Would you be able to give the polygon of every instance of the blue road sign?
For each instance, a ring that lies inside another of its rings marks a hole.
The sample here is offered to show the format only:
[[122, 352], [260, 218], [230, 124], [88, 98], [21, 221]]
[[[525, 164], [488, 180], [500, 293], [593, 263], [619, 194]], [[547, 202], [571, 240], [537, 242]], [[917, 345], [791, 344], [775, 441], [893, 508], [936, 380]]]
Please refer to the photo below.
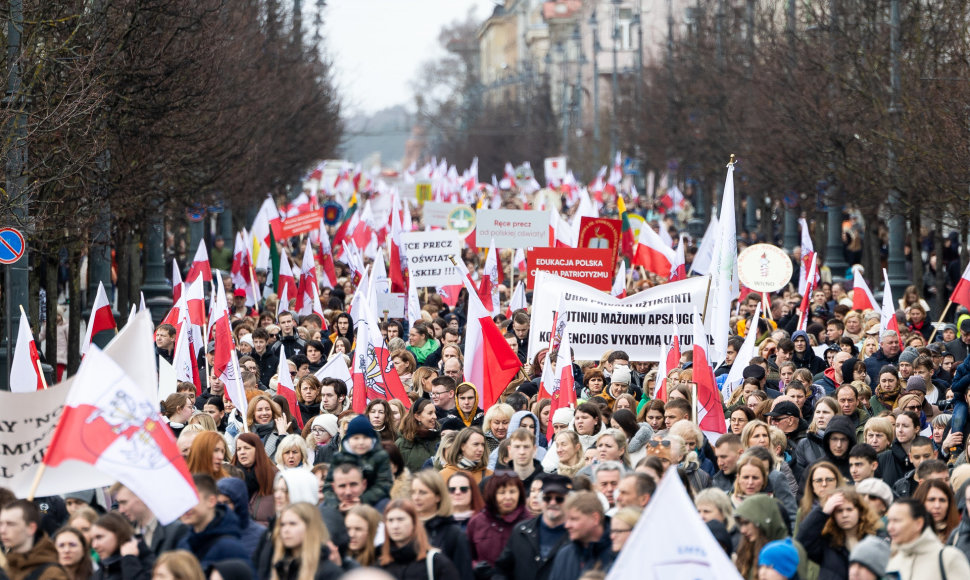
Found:
[[26, 247], [25, 241], [23, 236], [18, 230], [11, 228], [2, 228], [0, 231], [0, 264], [12, 264], [18, 261], [24, 254]]

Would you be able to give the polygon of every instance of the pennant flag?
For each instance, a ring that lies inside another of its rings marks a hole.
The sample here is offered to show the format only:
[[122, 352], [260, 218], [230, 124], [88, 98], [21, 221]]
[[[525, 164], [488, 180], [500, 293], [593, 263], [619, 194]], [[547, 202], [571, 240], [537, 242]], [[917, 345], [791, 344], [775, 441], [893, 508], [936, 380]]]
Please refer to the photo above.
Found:
[[[653, 578], [693, 578], [709, 580], [743, 580], [737, 569], [701, 518], [674, 468], [667, 471], [612, 566], [605, 580], [642, 580], [645, 576], [644, 571], [649, 570]], [[659, 529], [663, 529], [665, 533], [655, 533]]]
[[526, 308], [528, 306], [527, 302], [525, 284], [521, 279], [517, 284], [509, 303], [506, 313], [506, 318], [511, 318], [515, 311]]
[[895, 315], [896, 309], [888, 276], [887, 270], [883, 268], [884, 285], [883, 300], [882, 305], [880, 321], [881, 330], [880, 335], [888, 330], [896, 332], [899, 339], [900, 349], [904, 349], [903, 338]]
[[29, 321], [21, 306], [21, 315], [17, 340], [13, 358], [11, 362], [9, 382], [11, 391], [20, 393], [33, 392], [45, 389], [47, 384], [44, 378], [40, 359], [29, 324]]
[[743, 383], [743, 371], [750, 361], [756, 354], [756, 346], [758, 322], [760, 320], [761, 308], [761, 302], [756, 307], [755, 313], [750, 324], [743, 343], [736, 355], [733, 363], [727, 377], [722, 386], [721, 393], [723, 401], [727, 401], [735, 389]]
[[[815, 254], [814, 247], [806, 220], [799, 217], [798, 222], [800, 228], [801, 242], [801, 258], [799, 278], [799, 293], [803, 295], [808, 284], [809, 269], [812, 257]], [[813, 284], [818, 282], [816, 279]]]
[[626, 265], [625, 261], [620, 261], [619, 266], [611, 291], [611, 295], [618, 298], [625, 298], [627, 294], [626, 289], [627, 282]]
[[675, 323], [672, 332], [672, 337], [669, 348], [666, 352], [665, 356], [660, 359], [658, 366], [658, 371], [655, 385], [655, 398], [666, 402], [668, 397], [667, 383], [670, 371], [678, 367], [680, 362], [681, 352], [679, 333], [679, 329]]
[[739, 282], [737, 260], [734, 178], [734, 162], [728, 164], [721, 204], [721, 211], [718, 221], [718, 236], [713, 255], [711, 271], [712, 275], [709, 312], [712, 319], [710, 326], [714, 339], [711, 351], [712, 360], [717, 361], [723, 360], [726, 352], [728, 336], [730, 331], [731, 306], [734, 299], [739, 293]]
[[727, 428], [720, 394], [707, 353], [708, 336], [704, 329], [701, 317], [694, 308], [693, 331], [693, 379], [696, 384], [696, 400], [697, 414], [696, 421], [698, 425], [710, 441], [715, 441], [720, 434], [726, 433]]
[[877, 310], [877, 303], [863, 275], [859, 266], [852, 267], [853, 277], [853, 310], [861, 312], [868, 310]]
[[970, 265], [963, 271], [963, 272], [950, 298], [952, 302], [959, 304], [970, 309]]
[[103, 331], [109, 330], [113, 329], [117, 331], [117, 325], [113, 317], [110, 303], [108, 299], [102, 282], [99, 282], [99, 286], [91, 311], [90, 317], [88, 322], [86, 336], [82, 348], [82, 355], [86, 353], [92, 342], [93, 336]]
[[[173, 367], [177, 381], [191, 382], [196, 388], [196, 396], [202, 396], [202, 382], [199, 373], [196, 355], [202, 342], [196, 340], [193, 334], [194, 327], [189, 315], [190, 309], [182, 298], [178, 307], [179, 319], [176, 325], [176, 341], [173, 356]], [[202, 332], [198, 332], [199, 338]]]
[[363, 291], [357, 291], [354, 296], [355, 302], [359, 299], [362, 303], [359, 309], [361, 318], [357, 319], [356, 346], [353, 354], [352, 377], [353, 386], [352, 399], [353, 411], [363, 413], [368, 403], [374, 399], [399, 399], [406, 408], [410, 408], [411, 403], [406, 390], [390, 358], [390, 353], [381, 333], [377, 317], [374, 311], [375, 305], [369, 304], [369, 297], [365, 298]]
[[669, 281], [674, 281], [686, 278], [686, 259], [685, 252], [686, 238], [684, 234], [681, 233], [675, 253], [675, 259], [672, 265], [670, 278]]
[[172, 264], [172, 276], [173, 298], [173, 304], [177, 302], [183, 291], [184, 287], [184, 283], [182, 279], [176, 259], [173, 257]]
[[[549, 433], [554, 434], [552, 420], [556, 411], [561, 408], [573, 408], [577, 405], [572, 362], [570, 340], [568, 332], [564, 331], [557, 353], [555, 364], [555, 374], [549, 394], [551, 399], [548, 428], [553, 430]], [[551, 361], [547, 358], [546, 367], [552, 367]], [[551, 349], [547, 356], [551, 357]]]
[[288, 366], [287, 360], [284, 356], [280, 356], [277, 373], [277, 394], [282, 396], [287, 402], [290, 413], [296, 420], [299, 430], [303, 429], [304, 423], [297, 399], [295, 388]]
[[[74, 380], [52, 439], [43, 460], [47, 466], [54, 468], [71, 461], [91, 465], [122, 483], [143, 501], [162, 525], [170, 524], [199, 501], [191, 476], [179, 451], [172, 433], [163, 422], [153, 393], [146, 393], [134, 377], [130, 376], [109, 356], [95, 346], [88, 351]], [[135, 315], [148, 321], [140, 340], [148, 342], [151, 338], [149, 314], [145, 312]], [[154, 376], [154, 361], [147, 357], [139, 362], [139, 366]]]
[[692, 262], [691, 268], [691, 272], [704, 275], [709, 273], [713, 257], [715, 246], [720, 236], [719, 231], [719, 224], [716, 216], [712, 215], [707, 228]]
[[632, 263], [636, 266], [642, 266], [645, 270], [663, 278], [667, 278], [671, 276], [676, 258], [675, 252], [669, 245], [665, 244], [658, 234], [647, 223], [640, 230], [639, 237]]
[[498, 313], [500, 306], [499, 292], [498, 287], [502, 280], [501, 270], [495, 245], [494, 238], [492, 238], [484, 266], [483, 274], [479, 286], [479, 297], [486, 309], [494, 315]]
[[212, 370], [212, 374], [220, 379], [225, 386], [225, 390], [231, 401], [245, 418], [248, 406], [243, 383], [240, 376], [239, 365], [229, 321], [230, 317], [224, 288], [221, 277], [216, 277], [216, 284], [217, 288], [215, 306], [212, 313], [215, 348]]
[[808, 283], [803, 294], [801, 303], [799, 309], [799, 318], [797, 328], [799, 330], [806, 330], [810, 316], [809, 310], [811, 302], [811, 295], [815, 290], [815, 277], [812, 273], [817, 268], [816, 259], [816, 254], [812, 252], [812, 260], [809, 268]]
[[211, 282], [212, 278], [210, 264], [204, 240], [200, 240], [198, 248], [189, 271], [186, 276], [186, 281], [191, 282], [200, 277], [204, 282]]

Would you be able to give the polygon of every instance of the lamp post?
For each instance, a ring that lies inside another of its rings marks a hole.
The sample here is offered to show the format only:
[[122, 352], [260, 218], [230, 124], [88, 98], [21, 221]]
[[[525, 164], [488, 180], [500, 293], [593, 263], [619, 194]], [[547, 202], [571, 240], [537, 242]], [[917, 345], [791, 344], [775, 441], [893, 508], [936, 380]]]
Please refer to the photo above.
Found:
[[612, 20], [613, 27], [612, 34], [612, 103], [613, 110], [612, 112], [611, 135], [611, 157], [617, 153], [618, 149], [618, 113], [619, 109], [618, 92], [618, 47], [620, 38], [619, 29], [619, 6], [620, 0], [612, 0], [613, 7]]
[[906, 226], [902, 208], [902, 201], [898, 186], [898, 170], [896, 144], [900, 139], [900, 118], [901, 114], [900, 101], [901, 84], [899, 66], [900, 40], [900, 23], [899, 0], [891, 0], [890, 73], [891, 87], [889, 111], [891, 127], [891, 136], [888, 142], [887, 165], [891, 186], [889, 194], [890, 213], [888, 243], [888, 272], [889, 282], [894, 296], [900, 297], [909, 283], [906, 277], [904, 250], [904, 240], [906, 233]]
[[598, 36], [598, 22], [596, 14], [596, 7], [594, 6], [589, 21], [592, 33], [593, 51], [593, 109], [592, 113], [593, 119], [593, 158], [594, 166], [600, 162], [599, 148], [601, 136], [599, 122], [599, 76], [598, 55], [601, 49]]

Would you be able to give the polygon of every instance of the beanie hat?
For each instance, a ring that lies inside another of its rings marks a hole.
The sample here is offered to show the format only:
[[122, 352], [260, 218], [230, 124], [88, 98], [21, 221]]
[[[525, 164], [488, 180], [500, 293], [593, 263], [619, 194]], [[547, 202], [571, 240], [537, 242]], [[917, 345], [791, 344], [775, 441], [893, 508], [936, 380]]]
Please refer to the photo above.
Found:
[[900, 353], [899, 358], [899, 363], [906, 363], [913, 364], [918, 356], [917, 351], [911, 347], [908, 347]]
[[251, 334], [245, 334], [240, 340], [241, 343], [245, 343], [252, 347], [254, 346], [253, 338], [252, 338]]
[[322, 427], [332, 437], [338, 433], [339, 428], [337, 416], [332, 414], [324, 414], [313, 418], [312, 427]]
[[790, 538], [769, 542], [762, 549], [759, 556], [759, 566], [768, 566], [786, 578], [791, 578], [796, 575], [799, 563], [799, 557], [798, 552]]
[[921, 392], [925, 394], [927, 390], [926, 384], [924, 378], [920, 375], [911, 375], [907, 381], [906, 390], [908, 392], [917, 391]]
[[887, 566], [890, 556], [890, 547], [889, 543], [874, 535], [869, 535], [862, 540], [851, 550], [849, 558], [850, 563], [858, 563], [874, 574], [878, 579], [885, 575]]
[[627, 365], [615, 365], [611, 374], [611, 383], [624, 384], [629, 385], [631, 381], [631, 374]]
[[295, 468], [293, 469], [285, 469], [278, 472], [276, 477], [285, 480], [290, 503], [306, 502], [314, 505], [319, 502], [319, 492], [318, 481], [316, 475], [309, 471], [304, 469]]
[[854, 370], [856, 363], [860, 361], [854, 357], [848, 359], [842, 363], [840, 368], [842, 375], [842, 379], [843, 383], [851, 383], [854, 379]]
[[553, 424], [561, 424], [570, 425], [573, 420], [573, 410], [567, 407], [561, 407], [554, 412], [552, 420]]
[[880, 479], [872, 477], [863, 480], [855, 485], [855, 491], [862, 495], [869, 495], [877, 497], [884, 502], [887, 507], [891, 505], [893, 501], [893, 493], [889, 485]]
[[352, 419], [349, 423], [345, 434], [344, 439], [347, 440], [356, 435], [365, 435], [376, 440], [377, 438], [376, 432], [370, 422], [370, 421], [366, 415], [359, 415]]

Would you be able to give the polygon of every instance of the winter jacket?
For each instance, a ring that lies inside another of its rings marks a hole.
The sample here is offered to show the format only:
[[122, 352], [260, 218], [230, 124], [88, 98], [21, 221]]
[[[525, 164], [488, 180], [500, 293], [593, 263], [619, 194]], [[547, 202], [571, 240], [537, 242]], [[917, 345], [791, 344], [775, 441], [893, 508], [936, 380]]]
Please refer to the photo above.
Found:
[[[254, 553], [264, 532], [266, 527], [250, 519], [249, 500], [246, 485], [243, 481], [235, 478], [227, 477], [218, 481], [217, 486], [221, 494], [227, 496], [233, 505], [233, 510], [239, 522], [240, 540], [248, 553]], [[267, 503], [272, 504], [272, 498], [268, 498]]]
[[889, 448], [878, 455], [878, 461], [882, 471], [882, 479], [891, 487], [902, 477], [909, 471], [913, 469], [907, 453], [899, 442], [894, 441]]
[[594, 570], [607, 571], [613, 563], [615, 555], [612, 550], [612, 544], [609, 534], [609, 520], [604, 520], [604, 530], [601, 538], [584, 546], [581, 542], [571, 541], [562, 547], [557, 553], [553, 562], [549, 577], [555, 580], [577, 580], [585, 571]]
[[543, 558], [540, 552], [540, 542], [539, 535], [541, 516], [521, 522], [515, 526], [502, 552], [495, 563], [493, 580], [549, 580], [554, 558], [561, 547], [566, 545], [569, 541], [568, 533], [564, 532], [557, 546]]
[[830, 516], [824, 513], [821, 507], [814, 507], [801, 522], [796, 538], [803, 546], [810, 560], [820, 566], [818, 580], [839, 580], [847, 577], [849, 564], [849, 552], [844, 546], [838, 547], [833, 546], [829, 537], [822, 535], [822, 531]]
[[[538, 418], [532, 413], [528, 411], [518, 411], [511, 417], [508, 433], [510, 435], [520, 427], [522, 420], [526, 417], [531, 417], [535, 425], [534, 430], [536, 451], [534, 458], [540, 461], [544, 458], [546, 451], [545, 447], [541, 446], [540, 443], [542, 436]], [[495, 471], [498, 459], [498, 451], [497, 448], [489, 454], [488, 469]]]
[[639, 423], [639, 428], [636, 434], [628, 441], [627, 450], [630, 457], [631, 464], [635, 466], [638, 462], [646, 456], [646, 443], [653, 437], [654, 433], [653, 429], [646, 423]]
[[893, 357], [888, 357], [881, 348], [864, 361], [866, 367], [866, 371], [869, 378], [870, 385], [875, 393], [875, 388], [878, 383], [878, 374], [880, 369], [886, 365], [898, 365], [899, 353]]
[[504, 516], [499, 516], [485, 508], [471, 518], [466, 529], [474, 565], [485, 562], [492, 566], [501, 554], [516, 524], [527, 519], [529, 515], [524, 504]]
[[152, 572], [155, 556], [144, 542], [138, 541], [139, 554], [135, 556], [128, 555], [123, 556], [118, 552], [100, 562], [100, 567], [93, 573], [92, 580], [149, 580], [152, 576]]
[[947, 579], [953, 580], [970, 577], [970, 563], [959, 549], [949, 546], [943, 546], [932, 529], [927, 527], [919, 537], [911, 542], [894, 546], [894, 553], [891, 557], [886, 569], [887, 573], [897, 573], [900, 580], [942, 580], [944, 575], [941, 571], [941, 566]]
[[814, 380], [813, 386], [820, 386], [824, 391], [826, 396], [831, 396], [840, 385], [836, 383], [834, 375], [835, 369], [831, 367], [828, 367], [822, 373], [822, 377], [815, 381]]
[[286, 435], [277, 433], [275, 422], [273, 421], [266, 424], [254, 424], [249, 429], [259, 437], [264, 445], [266, 454], [271, 458], [275, 457], [276, 450], [279, 443]]
[[[849, 468], [849, 450], [856, 444], [855, 427], [853, 420], [850, 417], [842, 415], [837, 415], [832, 417], [826, 428], [823, 438], [823, 448], [826, 460], [834, 464], [848, 481], [852, 480]], [[837, 457], [832, 454], [830, 450], [829, 440], [833, 434], [842, 434], [848, 438], [848, 444], [844, 453], [841, 457]]]
[[320, 414], [321, 410], [320, 402], [311, 404], [305, 403], [298, 403], [300, 414], [304, 425]]
[[[393, 561], [381, 567], [396, 580], [430, 580], [425, 559], [418, 560], [416, 551], [412, 543], [401, 547], [396, 547], [389, 550]], [[460, 576], [455, 566], [442, 552], [428, 556], [432, 557], [432, 580], [460, 580]]]
[[[184, 524], [179, 521], [176, 521], [164, 526], [158, 524], [152, 536], [149, 548], [156, 556], [164, 552], [175, 550], [182, 537], [187, 533], [189, 528]], [[247, 498], [242, 501], [248, 501]]]
[[424, 522], [430, 544], [442, 551], [456, 567], [462, 580], [473, 580], [472, 559], [468, 538], [452, 516], [436, 516]]
[[823, 441], [823, 436], [817, 433], [807, 432], [805, 437], [796, 443], [795, 447], [796, 465], [793, 471], [800, 480], [803, 474], [808, 467], [817, 461], [826, 457], [825, 448]]
[[825, 360], [815, 354], [810, 344], [804, 353], [793, 352], [792, 361], [798, 369], [804, 368], [809, 370], [813, 376], [824, 371], [827, 366]]
[[[361, 494], [360, 501], [365, 504], [374, 505], [380, 501], [390, 497], [390, 489], [394, 482], [388, 453], [383, 449], [375, 432], [371, 431], [374, 446], [371, 450], [361, 455], [354, 454], [347, 450], [346, 446], [334, 456], [332, 467], [344, 464], [352, 464], [361, 468], [366, 484], [366, 490]], [[334, 505], [340, 504], [332, 488], [334, 469], [330, 469], [324, 484], [324, 501]]]
[[279, 361], [278, 355], [273, 353], [271, 349], [267, 349], [261, 356], [253, 349], [248, 356], [252, 357], [257, 364], [260, 374], [259, 382], [265, 387], [269, 386], [271, 378], [276, 375], [278, 371]]
[[58, 565], [58, 557], [56, 549], [53, 543], [48, 537], [43, 536], [34, 546], [31, 550], [25, 553], [18, 553], [12, 552], [6, 554], [6, 566], [3, 570], [7, 572], [11, 580], [22, 580], [41, 567], [46, 567], [36, 580], [68, 580], [69, 576], [65, 570]]
[[435, 455], [440, 441], [440, 432], [435, 430], [423, 433], [419, 433], [413, 440], [406, 439], [402, 436], [397, 439], [396, 444], [402, 454], [406, 468], [413, 473], [421, 470], [425, 462]]
[[[313, 576], [314, 580], [338, 580], [344, 573], [343, 569], [330, 561], [330, 548], [326, 545], [322, 545], [320, 557], [316, 572]], [[274, 563], [273, 567], [279, 579], [280, 580], [299, 580], [300, 558], [285, 558]]]
[[947, 541], [947, 545], [955, 547], [962, 551], [967, 558], [970, 559], [970, 517], [968, 517], [968, 512], [965, 511], [959, 525], [950, 535]]
[[[784, 539], [789, 536], [789, 531], [783, 520], [778, 501], [765, 494], [756, 494], [745, 499], [735, 510], [735, 516], [752, 522], [765, 536], [767, 542]], [[795, 546], [799, 553], [799, 563], [798, 572], [800, 578], [807, 578], [807, 558], [804, 547], [796, 541]], [[758, 575], [758, 565], [751, 565], [748, 580], [754, 580]]]
[[216, 562], [227, 559], [236, 558], [244, 560], [252, 567], [249, 551], [245, 548], [240, 539], [239, 519], [225, 505], [217, 505], [215, 517], [201, 533], [191, 528], [179, 544], [179, 548], [192, 552], [200, 563], [203, 569]]

